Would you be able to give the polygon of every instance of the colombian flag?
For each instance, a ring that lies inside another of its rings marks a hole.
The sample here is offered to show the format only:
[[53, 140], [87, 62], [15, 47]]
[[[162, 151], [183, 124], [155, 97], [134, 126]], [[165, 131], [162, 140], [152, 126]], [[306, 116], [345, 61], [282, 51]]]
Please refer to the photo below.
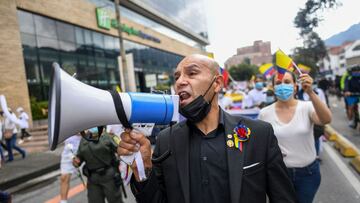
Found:
[[276, 54], [276, 64], [278, 75], [278, 79], [281, 81], [286, 71], [288, 71], [292, 72], [294, 69], [293, 64], [294, 66], [294, 64], [293, 60], [282, 51], [281, 50], [277, 50], [275, 54]]
[[298, 64], [298, 66], [302, 73], [304, 73], [308, 74], [311, 70], [311, 68], [307, 66], [302, 64]]
[[223, 77], [224, 81], [224, 87], [226, 88], [228, 84], [229, 76], [229, 75], [228, 71], [224, 68], [220, 67], [220, 72]]
[[265, 76], [266, 77], [271, 77], [275, 72], [276, 71], [272, 63], [266, 63], [268, 64], [263, 64], [263, 65], [259, 67], [259, 72]]

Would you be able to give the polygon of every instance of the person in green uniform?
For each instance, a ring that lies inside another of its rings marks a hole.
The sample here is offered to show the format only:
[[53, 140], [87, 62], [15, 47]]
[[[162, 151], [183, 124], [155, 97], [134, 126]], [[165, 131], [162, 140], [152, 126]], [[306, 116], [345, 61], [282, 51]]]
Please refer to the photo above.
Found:
[[105, 197], [108, 203], [123, 203], [120, 187], [122, 184], [121, 176], [118, 168], [119, 164], [116, 154], [117, 147], [120, 140], [117, 136], [112, 136], [103, 131], [104, 127], [100, 127], [89, 129], [90, 133], [82, 133], [82, 137], [77, 154], [73, 160], [74, 167], [79, 167], [84, 161], [85, 163], [83, 170], [84, 175], [88, 177], [88, 182], [87, 186], [88, 192], [87, 194], [89, 203], [105, 203]]

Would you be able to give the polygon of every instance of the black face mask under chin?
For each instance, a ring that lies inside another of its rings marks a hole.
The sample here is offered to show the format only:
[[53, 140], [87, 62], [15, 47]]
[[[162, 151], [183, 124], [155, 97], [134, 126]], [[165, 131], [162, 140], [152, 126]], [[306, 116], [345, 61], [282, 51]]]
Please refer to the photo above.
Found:
[[214, 78], [209, 87], [204, 94], [199, 96], [194, 100], [185, 106], [180, 108], [180, 114], [187, 118], [190, 122], [197, 123], [201, 121], [206, 117], [209, 112], [211, 108], [211, 103], [216, 93], [214, 93], [214, 94], [210, 101], [208, 103], [204, 98], [204, 97], [207, 93], [211, 87], [214, 82], [216, 78]]

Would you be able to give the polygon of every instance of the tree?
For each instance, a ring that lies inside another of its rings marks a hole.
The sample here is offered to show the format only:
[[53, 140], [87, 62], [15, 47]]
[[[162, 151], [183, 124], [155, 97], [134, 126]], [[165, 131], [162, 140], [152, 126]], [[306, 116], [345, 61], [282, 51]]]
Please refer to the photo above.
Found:
[[314, 30], [318, 25], [319, 22], [322, 21], [322, 17], [318, 15], [317, 11], [326, 9], [333, 8], [341, 4], [337, 0], [308, 0], [305, 4], [305, 8], [301, 8], [297, 14], [294, 20], [295, 27], [300, 29], [300, 35], [303, 39], [304, 47], [298, 47], [294, 49], [293, 57], [297, 63], [302, 63], [311, 67], [315, 69], [313, 73], [317, 72], [320, 68], [316, 64], [325, 57], [327, 57], [327, 52], [326, 47], [323, 41], [320, 37]]
[[332, 8], [341, 5], [338, 1], [339, 0], [308, 0], [305, 4], [305, 8], [301, 8], [294, 19], [295, 27], [300, 29], [300, 35], [303, 36], [313, 32], [313, 28], [317, 27], [319, 22], [322, 21], [322, 17], [316, 13], [320, 10]]
[[251, 59], [247, 57], [245, 57], [242, 63], [249, 65], [251, 64]]
[[304, 64], [312, 68], [311, 75], [315, 76], [318, 71], [319, 71], [319, 67], [317, 66], [317, 62], [318, 62], [327, 56], [327, 52], [326, 47], [324, 43], [318, 35], [318, 34], [314, 32], [310, 32], [308, 37], [304, 42], [304, 47], [296, 47], [292, 56], [295, 61], [295, 62]]
[[244, 63], [233, 66], [229, 68], [229, 73], [233, 78], [234, 80], [241, 81], [245, 81], [250, 80], [252, 76], [257, 74], [258, 72], [258, 67], [255, 65], [248, 64]]

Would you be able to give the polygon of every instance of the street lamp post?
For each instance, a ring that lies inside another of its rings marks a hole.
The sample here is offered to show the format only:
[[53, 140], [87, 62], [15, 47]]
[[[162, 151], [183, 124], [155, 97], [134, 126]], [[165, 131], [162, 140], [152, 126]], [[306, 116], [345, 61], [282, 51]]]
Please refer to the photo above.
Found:
[[119, 38], [120, 52], [122, 67], [122, 72], [121, 74], [123, 75], [124, 81], [121, 81], [121, 87], [122, 91], [126, 92], [126, 87], [128, 84], [128, 77], [126, 77], [127, 75], [127, 66], [126, 55], [123, 43], [123, 38], [122, 33], [121, 22], [120, 7], [119, 9], [120, 4], [120, 0], [115, 0], [115, 7], [116, 17], [118, 22], [118, 26], [117, 26]]

